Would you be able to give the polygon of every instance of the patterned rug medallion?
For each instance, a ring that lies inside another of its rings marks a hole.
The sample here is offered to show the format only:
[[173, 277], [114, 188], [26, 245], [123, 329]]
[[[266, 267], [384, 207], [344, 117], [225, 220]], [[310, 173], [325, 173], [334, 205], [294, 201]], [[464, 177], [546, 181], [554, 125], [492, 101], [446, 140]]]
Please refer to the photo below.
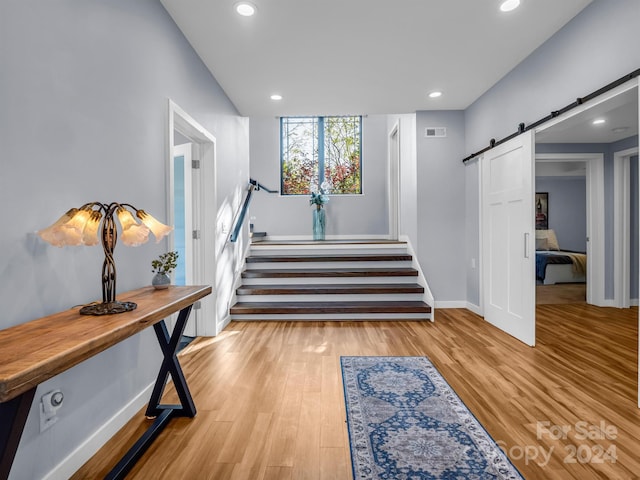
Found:
[[416, 480], [421, 479], [458, 479], [462, 480], [507, 479], [522, 480], [522, 476], [429, 360], [424, 357], [341, 357], [341, 360], [354, 479]]

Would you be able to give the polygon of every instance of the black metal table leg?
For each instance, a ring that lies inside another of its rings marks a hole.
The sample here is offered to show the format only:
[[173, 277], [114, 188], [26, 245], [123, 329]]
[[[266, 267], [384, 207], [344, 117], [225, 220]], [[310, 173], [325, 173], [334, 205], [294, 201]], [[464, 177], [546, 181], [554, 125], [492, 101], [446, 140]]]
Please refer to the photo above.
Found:
[[[190, 306], [180, 311], [178, 318], [170, 338], [164, 321], [157, 323], [153, 327], [163, 352], [164, 357], [146, 413], [147, 416], [155, 416], [159, 414], [161, 410], [168, 408], [174, 409], [174, 416], [182, 416], [193, 417], [196, 413], [196, 409], [177, 358], [177, 352], [192, 306]], [[172, 380], [180, 401], [180, 406], [171, 405], [167, 406], [160, 405], [160, 401], [169, 375], [170, 373]]]
[[[156, 417], [153, 423], [142, 436], [105, 478], [109, 480], [123, 479], [162, 430], [173, 417], [180, 416], [195, 417], [196, 409], [177, 357], [177, 350], [192, 307], [191, 305], [181, 310], [170, 337], [164, 320], [153, 325], [154, 329], [163, 353], [163, 359], [146, 412], [147, 417]], [[180, 401], [180, 405], [164, 405], [160, 402], [169, 374], [170, 374]]]
[[8, 478], [28, 415], [36, 391], [35, 387], [26, 392], [6, 402], [0, 404], [0, 450], [1, 454], [0, 463], [0, 479], [5, 480]]

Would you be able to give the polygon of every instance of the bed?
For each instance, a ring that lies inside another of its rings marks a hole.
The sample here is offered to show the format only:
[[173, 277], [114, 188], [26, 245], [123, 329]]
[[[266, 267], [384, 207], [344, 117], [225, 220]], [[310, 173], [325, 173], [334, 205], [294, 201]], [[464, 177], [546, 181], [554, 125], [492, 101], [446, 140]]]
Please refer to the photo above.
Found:
[[537, 281], [546, 285], [560, 283], [586, 283], [586, 266], [587, 258], [585, 253], [560, 249], [555, 234], [554, 230], [536, 230], [536, 273]]

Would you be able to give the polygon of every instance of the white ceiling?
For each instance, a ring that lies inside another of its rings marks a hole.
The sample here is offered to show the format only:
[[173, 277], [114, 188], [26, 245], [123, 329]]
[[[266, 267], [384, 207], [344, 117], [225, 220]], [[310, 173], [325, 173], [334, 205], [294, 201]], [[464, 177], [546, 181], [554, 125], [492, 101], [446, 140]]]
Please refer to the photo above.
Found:
[[[408, 113], [420, 110], [453, 110], [466, 108], [585, 7], [592, 0], [522, 0], [521, 6], [513, 12], [501, 13], [498, 8], [502, 0], [251, 0], [258, 7], [254, 17], [242, 17], [236, 14], [233, 7], [237, 0], [161, 0], [161, 2], [242, 115], [250, 116], [267, 115], [372, 114]], [[443, 90], [443, 97], [430, 100], [427, 95], [432, 90]], [[268, 98], [276, 92], [284, 98], [277, 102]]]
[[[569, 118], [550, 128], [536, 134], [536, 143], [611, 143], [638, 134], [638, 88], [633, 88], [625, 92]], [[605, 123], [594, 125], [592, 122], [597, 119], [603, 119]]]

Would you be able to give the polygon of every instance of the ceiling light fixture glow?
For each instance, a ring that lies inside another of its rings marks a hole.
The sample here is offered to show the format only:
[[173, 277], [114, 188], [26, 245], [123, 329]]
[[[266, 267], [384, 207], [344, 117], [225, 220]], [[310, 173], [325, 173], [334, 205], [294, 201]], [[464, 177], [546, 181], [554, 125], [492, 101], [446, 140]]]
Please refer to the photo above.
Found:
[[598, 125], [603, 124], [605, 123], [605, 119], [596, 119], [591, 123], [594, 125]]
[[235, 9], [238, 14], [242, 16], [247, 16], [245, 17], [253, 16], [256, 12], [256, 6], [248, 2], [240, 2], [235, 5]]
[[427, 95], [431, 98], [437, 98], [441, 96], [442, 94], [442, 92], [440, 91], [434, 91], [428, 94], [430, 95]]
[[503, 12], [508, 12], [513, 10], [517, 8], [520, 4], [520, 0], [505, 0], [500, 6], [500, 10]]
[[277, 94], [274, 94], [270, 96], [271, 100], [277, 101], [282, 100], [283, 97], [281, 95]]

